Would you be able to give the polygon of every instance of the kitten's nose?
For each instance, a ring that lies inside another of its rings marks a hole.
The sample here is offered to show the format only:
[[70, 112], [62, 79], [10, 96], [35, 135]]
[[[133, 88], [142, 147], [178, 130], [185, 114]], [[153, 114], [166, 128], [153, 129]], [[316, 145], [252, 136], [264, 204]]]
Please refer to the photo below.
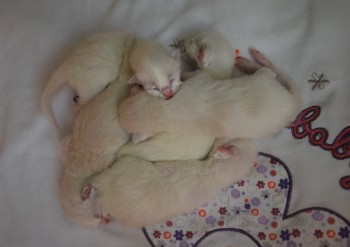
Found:
[[170, 88], [166, 88], [162, 90], [163, 95], [164, 95], [167, 100], [172, 98], [173, 97], [173, 93], [171, 89]]

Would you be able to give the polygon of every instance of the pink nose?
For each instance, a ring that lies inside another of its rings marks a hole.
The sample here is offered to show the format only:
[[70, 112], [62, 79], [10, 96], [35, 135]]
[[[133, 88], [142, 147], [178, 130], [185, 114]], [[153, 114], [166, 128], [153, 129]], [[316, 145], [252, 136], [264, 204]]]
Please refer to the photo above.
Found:
[[170, 88], [166, 88], [162, 90], [162, 92], [166, 99], [171, 99], [173, 97], [173, 93]]

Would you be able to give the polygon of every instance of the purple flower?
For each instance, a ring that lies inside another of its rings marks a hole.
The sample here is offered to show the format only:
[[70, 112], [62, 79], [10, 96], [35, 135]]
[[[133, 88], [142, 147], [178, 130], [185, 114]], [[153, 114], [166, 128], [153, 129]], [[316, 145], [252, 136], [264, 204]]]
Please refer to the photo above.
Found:
[[267, 170], [267, 168], [265, 166], [261, 165], [256, 168], [256, 169], [258, 173], [260, 173], [265, 174]]
[[231, 191], [231, 195], [234, 199], [238, 199], [240, 196], [240, 191], [236, 189], [232, 189]]
[[258, 218], [258, 222], [263, 225], [269, 224], [268, 223], [269, 221], [267, 217], [265, 216], [261, 216]]
[[279, 185], [281, 189], [288, 189], [289, 183], [288, 179], [286, 178], [284, 179], [280, 179], [280, 181], [278, 185]]
[[324, 217], [324, 216], [320, 211], [316, 211], [312, 214], [312, 218], [316, 221], [322, 221]]
[[341, 237], [342, 238], [349, 238], [349, 234], [350, 232], [348, 228], [349, 227], [343, 227], [345, 228], [340, 227], [340, 229], [338, 233]]
[[207, 224], [214, 224], [216, 220], [215, 217], [211, 216], [210, 216], [208, 217], [207, 217], [205, 221], [206, 221]]
[[176, 230], [174, 236], [176, 239], [176, 240], [180, 240], [181, 241], [183, 239], [184, 235], [182, 230], [178, 230], [180, 231]]
[[244, 207], [246, 207], [244, 208], [248, 210], [252, 207], [251, 206], [249, 203], [245, 203]]
[[256, 197], [255, 197], [251, 199], [251, 204], [256, 207], [258, 207], [260, 204], [260, 199]]
[[283, 229], [281, 232], [280, 237], [282, 240], [283, 241], [289, 241], [289, 239], [291, 235], [289, 232], [288, 228], [287, 230], [284, 231]]

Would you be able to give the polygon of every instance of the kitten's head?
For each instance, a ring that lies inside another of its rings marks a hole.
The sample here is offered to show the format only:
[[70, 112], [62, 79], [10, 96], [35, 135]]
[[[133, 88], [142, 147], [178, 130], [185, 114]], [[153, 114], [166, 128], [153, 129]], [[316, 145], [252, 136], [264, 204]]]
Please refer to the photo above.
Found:
[[213, 31], [207, 31], [201, 33], [197, 35], [192, 38], [186, 40], [184, 44], [184, 48], [185, 52], [189, 59], [196, 63], [197, 67], [201, 69], [205, 68], [213, 64], [213, 65], [220, 61], [228, 59], [228, 60], [232, 60], [232, 55], [233, 49], [230, 43], [220, 34]]
[[135, 70], [135, 76], [128, 83], [136, 83], [142, 85], [145, 91], [162, 99], [168, 100], [172, 98], [176, 93], [179, 89], [182, 83], [180, 80], [180, 59], [181, 55], [179, 50], [175, 50], [170, 56], [164, 53], [156, 54], [152, 57], [146, 61], [139, 61], [139, 66], [133, 70]]

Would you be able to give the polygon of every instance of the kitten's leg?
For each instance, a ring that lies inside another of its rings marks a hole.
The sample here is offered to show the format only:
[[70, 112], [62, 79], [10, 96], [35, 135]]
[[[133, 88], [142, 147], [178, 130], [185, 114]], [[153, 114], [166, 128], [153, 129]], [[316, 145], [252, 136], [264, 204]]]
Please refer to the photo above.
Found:
[[[81, 193], [81, 197], [82, 201], [90, 200], [94, 200], [95, 199], [95, 195], [96, 189], [90, 184], [86, 184], [88, 185], [83, 186]], [[101, 219], [100, 224], [101, 225], [106, 225], [110, 222], [111, 218], [111, 216], [101, 207], [95, 207], [94, 210], [95, 214], [94, 216], [99, 219]]]
[[257, 70], [261, 68], [262, 67], [258, 64], [246, 58], [242, 57], [237, 57], [236, 59], [235, 66], [237, 69], [244, 73], [249, 74], [254, 74]]
[[250, 55], [256, 63], [260, 64], [261, 65], [270, 69], [277, 74], [278, 74], [277, 68], [275, 66], [266, 56], [259, 51], [253, 48], [249, 48], [248, 50]]
[[234, 146], [231, 146], [223, 145], [218, 147], [217, 148], [215, 152], [214, 151], [213, 157], [216, 159], [220, 159], [222, 160], [227, 159], [233, 156], [234, 154]]

